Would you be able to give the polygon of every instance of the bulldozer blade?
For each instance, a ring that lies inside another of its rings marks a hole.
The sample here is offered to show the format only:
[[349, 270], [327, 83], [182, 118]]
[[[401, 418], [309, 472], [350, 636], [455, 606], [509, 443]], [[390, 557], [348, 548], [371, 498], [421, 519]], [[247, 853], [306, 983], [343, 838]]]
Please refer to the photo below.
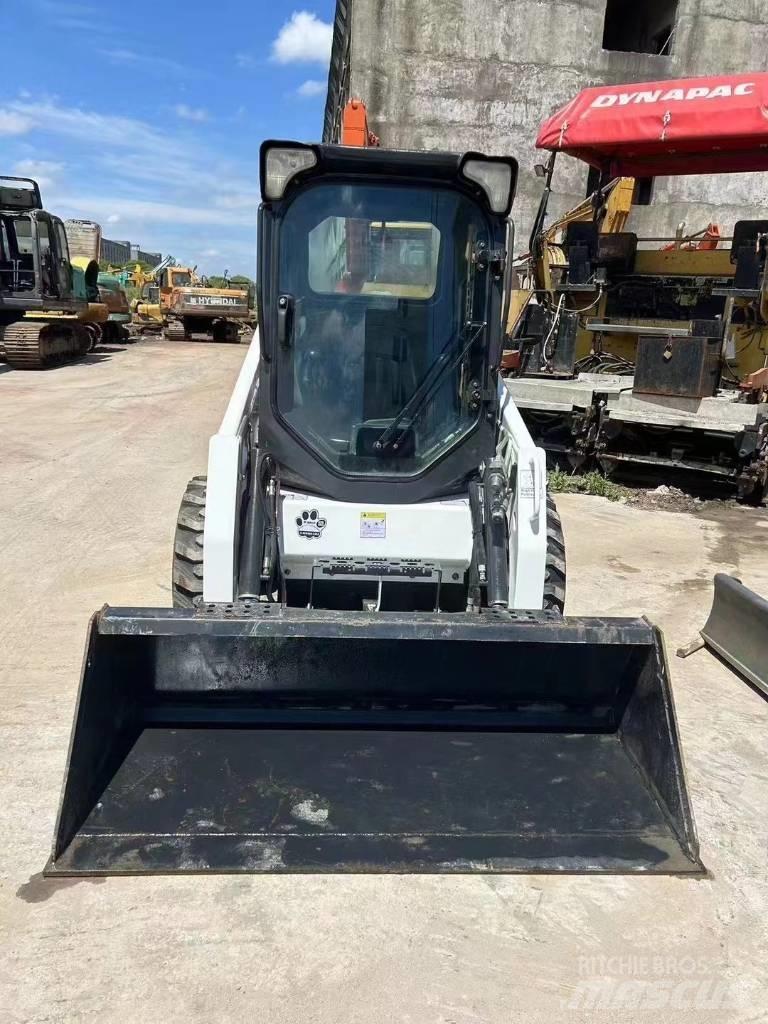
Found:
[[702, 873], [661, 636], [643, 619], [563, 619], [554, 613], [423, 614], [323, 612], [254, 604], [193, 610], [104, 609], [92, 618], [48, 875], [227, 872], [582, 872]]
[[700, 632], [701, 640], [724, 659], [768, 698], [768, 601], [756, 594], [735, 577], [719, 572], [714, 578], [714, 596], [712, 608], [706, 623]]

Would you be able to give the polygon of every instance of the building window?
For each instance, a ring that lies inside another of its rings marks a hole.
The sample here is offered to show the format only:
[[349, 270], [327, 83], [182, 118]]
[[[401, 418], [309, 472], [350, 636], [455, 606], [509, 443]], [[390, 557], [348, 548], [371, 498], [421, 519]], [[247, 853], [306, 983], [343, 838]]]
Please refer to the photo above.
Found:
[[632, 202], [635, 206], [647, 206], [651, 205], [653, 194], [653, 185], [654, 181], [653, 177], [636, 178]]
[[677, 13], [678, 0], [636, 0], [630, 5], [624, 0], [607, 0], [602, 48], [614, 51], [649, 53], [666, 56], [670, 54]]

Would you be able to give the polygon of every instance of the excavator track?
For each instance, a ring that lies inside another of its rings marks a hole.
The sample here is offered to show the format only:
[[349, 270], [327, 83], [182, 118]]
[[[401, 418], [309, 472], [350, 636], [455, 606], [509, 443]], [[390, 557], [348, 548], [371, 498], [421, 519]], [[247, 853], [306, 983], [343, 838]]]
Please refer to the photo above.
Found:
[[20, 321], [0, 329], [0, 342], [6, 362], [12, 367], [18, 369], [45, 369], [82, 358], [90, 349], [91, 337], [83, 325], [77, 322], [57, 324], [43, 322]]
[[89, 338], [89, 351], [95, 350], [97, 346], [101, 344], [104, 340], [103, 333], [103, 329], [101, 325], [96, 323], [88, 323], [84, 325]]
[[171, 324], [166, 326], [163, 333], [164, 335], [164, 339], [168, 341], [184, 341], [186, 338], [186, 333], [182, 324]]
[[239, 327], [237, 323], [230, 321], [219, 321], [214, 325], [213, 334], [213, 340], [217, 342], [234, 344], [239, 343]]

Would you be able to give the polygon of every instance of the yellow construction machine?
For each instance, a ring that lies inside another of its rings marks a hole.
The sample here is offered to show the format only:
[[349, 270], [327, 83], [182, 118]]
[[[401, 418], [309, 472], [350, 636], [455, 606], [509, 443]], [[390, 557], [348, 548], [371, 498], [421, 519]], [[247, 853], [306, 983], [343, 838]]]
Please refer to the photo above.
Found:
[[246, 289], [231, 287], [209, 287], [205, 279], [197, 275], [196, 268], [172, 265], [167, 258], [147, 275], [143, 275], [140, 298], [133, 303], [134, 323], [142, 330], [162, 330], [167, 340], [202, 340], [237, 343], [240, 338], [240, 331], [247, 323], [249, 316], [249, 297]]
[[[577, 467], [593, 461], [605, 471], [682, 481], [702, 478], [730, 485], [744, 501], [761, 502], [768, 477], [768, 405], [755, 373], [768, 364], [768, 220], [739, 220], [726, 238], [715, 223], [690, 234], [682, 223], [672, 238], [643, 238], [631, 230], [634, 180], [650, 176], [768, 169], [766, 121], [751, 111], [762, 92], [768, 95], [768, 76], [739, 76], [722, 85], [707, 109], [708, 119], [689, 115], [685, 103], [703, 103], [701, 79], [674, 83], [683, 99], [674, 114], [675, 132], [656, 132], [655, 121], [665, 84], [589, 88], [542, 126], [537, 145], [551, 151], [543, 197], [527, 253], [518, 264], [520, 283], [511, 304], [505, 363], [514, 397], [533, 434], [555, 460]], [[595, 194], [556, 223], [545, 228], [547, 205], [558, 151], [583, 159], [601, 172]], [[746, 126], [734, 143], [730, 136], [734, 120], [741, 116]], [[646, 97], [633, 108], [627, 97]]]
[[112, 274], [101, 272], [99, 268], [102, 243], [102, 233], [100, 224], [86, 219], [67, 219], [65, 225], [72, 265], [78, 271], [82, 273], [88, 300], [88, 307], [78, 315], [84, 323], [91, 339], [91, 349], [102, 343], [112, 343], [129, 340], [128, 327], [131, 317], [127, 296], [118, 278]]

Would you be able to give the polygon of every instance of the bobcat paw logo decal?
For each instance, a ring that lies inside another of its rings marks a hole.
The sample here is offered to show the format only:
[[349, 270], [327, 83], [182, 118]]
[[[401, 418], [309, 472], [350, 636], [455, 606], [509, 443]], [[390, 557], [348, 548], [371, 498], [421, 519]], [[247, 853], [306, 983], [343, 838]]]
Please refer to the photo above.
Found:
[[322, 534], [327, 524], [327, 520], [319, 515], [317, 509], [313, 509], [308, 511], [303, 511], [300, 516], [295, 517], [299, 536], [306, 538], [319, 538]]

